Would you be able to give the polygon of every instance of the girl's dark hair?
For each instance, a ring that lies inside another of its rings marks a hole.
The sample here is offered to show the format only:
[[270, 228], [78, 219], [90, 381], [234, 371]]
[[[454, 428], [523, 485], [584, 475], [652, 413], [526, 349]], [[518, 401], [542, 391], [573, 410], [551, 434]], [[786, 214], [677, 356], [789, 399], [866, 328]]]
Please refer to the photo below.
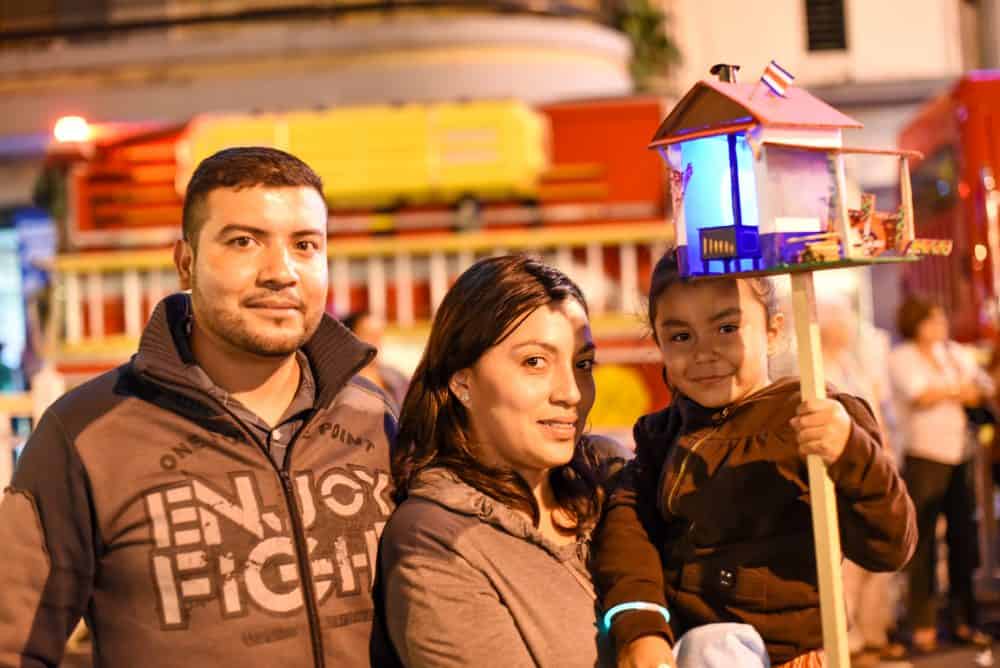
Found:
[[938, 307], [934, 302], [923, 297], [915, 295], [909, 295], [902, 302], [897, 313], [897, 326], [902, 337], [906, 340], [914, 340], [921, 323], [928, 319]]
[[[657, 318], [658, 300], [666, 290], [676, 283], [688, 280], [681, 277], [677, 257], [677, 248], [672, 248], [667, 250], [655, 265], [651, 275], [647, 306], [647, 321], [655, 341], [657, 336], [655, 325]], [[744, 280], [749, 282], [754, 293], [765, 309], [768, 322], [779, 312], [779, 307], [775, 284], [769, 277], [749, 277], [744, 279], [738, 279], [732, 278], [715, 280]]]
[[[465, 271], [448, 291], [436, 313], [423, 357], [414, 373], [401, 409], [398, 443], [392, 457], [392, 472], [398, 503], [405, 499], [419, 471], [434, 467], [445, 468], [478, 491], [510, 507], [528, 513], [538, 525], [541, 511], [525, 479], [512, 470], [487, 466], [475, 457], [467, 409], [451, 392], [448, 384], [454, 373], [473, 366], [486, 351], [503, 341], [537, 308], [574, 299], [587, 309], [581, 289], [562, 272], [528, 256], [509, 255], [480, 260]], [[556, 500], [569, 522], [562, 527], [583, 534], [593, 527], [599, 516], [604, 496], [598, 481], [598, 461], [584, 436], [577, 444], [571, 461], [550, 471], [549, 478]]]

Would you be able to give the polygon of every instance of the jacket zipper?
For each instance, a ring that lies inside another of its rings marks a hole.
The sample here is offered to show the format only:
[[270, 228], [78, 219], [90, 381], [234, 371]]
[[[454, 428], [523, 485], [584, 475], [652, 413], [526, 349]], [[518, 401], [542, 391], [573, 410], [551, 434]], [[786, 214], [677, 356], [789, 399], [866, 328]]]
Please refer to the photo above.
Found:
[[[668, 495], [666, 506], [669, 512], [676, 514], [672, 504], [679, 487], [683, 479], [689, 459], [695, 452], [707, 439], [718, 431], [719, 427], [715, 426], [707, 432], [692, 445], [682, 461], [677, 477], [674, 482]], [[730, 409], [727, 407], [721, 412], [720, 421], [723, 421], [728, 416]]]
[[[290, 525], [303, 591], [303, 597], [310, 629], [311, 646], [314, 656], [314, 667], [325, 668], [325, 660], [318, 607], [312, 580], [312, 572], [308, 557], [308, 548], [291, 478], [286, 468], [277, 466], [267, 451], [265, 444], [246, 428], [236, 415], [223, 403], [210, 395], [202, 395], [229, 416], [245, 438], [256, 445], [279, 478], [286, 505], [289, 510]], [[311, 426], [318, 410], [304, 422], [285, 452], [285, 462], [290, 462], [292, 449], [301, 433]], [[177, 387], [160, 380], [162, 385]]]
[[[216, 402], [235, 422], [247, 437], [256, 444], [279, 478], [286, 505], [289, 510], [289, 520], [302, 586], [304, 603], [309, 623], [311, 645], [314, 656], [314, 667], [325, 668], [325, 658], [319, 614], [305, 532], [295, 495], [293, 482], [287, 468], [278, 466], [271, 457], [265, 445], [260, 441], [249, 430], [245, 429], [239, 419], [222, 402]], [[310, 427], [318, 411], [315, 412], [304, 423], [290, 442], [285, 454], [285, 464], [291, 462], [291, 454], [300, 434]]]
[[[305, 538], [305, 533], [294, 492], [293, 484], [288, 470], [283, 468], [279, 470], [283, 490], [290, 510], [289, 516], [291, 524], [293, 539], [296, 545], [296, 554], [299, 564], [300, 577], [303, 588], [303, 597], [310, 625], [311, 640], [316, 668], [322, 668], [326, 665], [318, 607], [313, 581], [313, 576], [309, 559], [307, 542]], [[286, 463], [290, 453], [294, 438], [286, 454]], [[305, 423], [301, 429], [306, 428]]]

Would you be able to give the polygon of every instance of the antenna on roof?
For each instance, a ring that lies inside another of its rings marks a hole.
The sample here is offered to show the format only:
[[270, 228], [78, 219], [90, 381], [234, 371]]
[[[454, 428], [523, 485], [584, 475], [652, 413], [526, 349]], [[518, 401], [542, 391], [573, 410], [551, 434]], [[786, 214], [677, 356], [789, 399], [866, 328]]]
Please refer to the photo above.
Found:
[[740, 69], [740, 65], [719, 63], [712, 66], [710, 70], [710, 74], [717, 75], [721, 82], [730, 83], [736, 83], [736, 72]]

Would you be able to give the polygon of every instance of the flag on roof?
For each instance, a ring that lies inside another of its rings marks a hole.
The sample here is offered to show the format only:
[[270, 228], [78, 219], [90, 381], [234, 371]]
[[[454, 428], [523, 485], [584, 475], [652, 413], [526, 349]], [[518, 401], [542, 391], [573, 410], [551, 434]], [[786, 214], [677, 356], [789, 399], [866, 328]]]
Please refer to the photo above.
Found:
[[771, 92], [776, 95], [784, 97], [786, 88], [794, 81], [794, 76], [772, 59], [761, 76], [761, 82], [765, 84]]

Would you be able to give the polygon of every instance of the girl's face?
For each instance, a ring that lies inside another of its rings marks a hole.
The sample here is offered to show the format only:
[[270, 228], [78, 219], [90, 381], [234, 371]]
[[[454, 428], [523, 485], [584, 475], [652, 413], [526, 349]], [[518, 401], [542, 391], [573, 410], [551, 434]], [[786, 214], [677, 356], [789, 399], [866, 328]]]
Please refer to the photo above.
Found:
[[690, 283], [675, 282], [657, 298], [654, 328], [669, 382], [673, 388], [704, 407], [721, 407], [736, 402], [768, 385], [768, 354], [779, 334], [780, 322], [778, 316], [768, 321], [765, 307], [746, 280], [707, 280]]
[[488, 465], [515, 470], [533, 487], [552, 468], [570, 462], [595, 398], [593, 370], [595, 350], [587, 315], [580, 303], [569, 298], [559, 303], [537, 308], [505, 339], [484, 353], [472, 367], [456, 373], [451, 382], [452, 391], [463, 400], [468, 410], [472, 439], [479, 455]]

